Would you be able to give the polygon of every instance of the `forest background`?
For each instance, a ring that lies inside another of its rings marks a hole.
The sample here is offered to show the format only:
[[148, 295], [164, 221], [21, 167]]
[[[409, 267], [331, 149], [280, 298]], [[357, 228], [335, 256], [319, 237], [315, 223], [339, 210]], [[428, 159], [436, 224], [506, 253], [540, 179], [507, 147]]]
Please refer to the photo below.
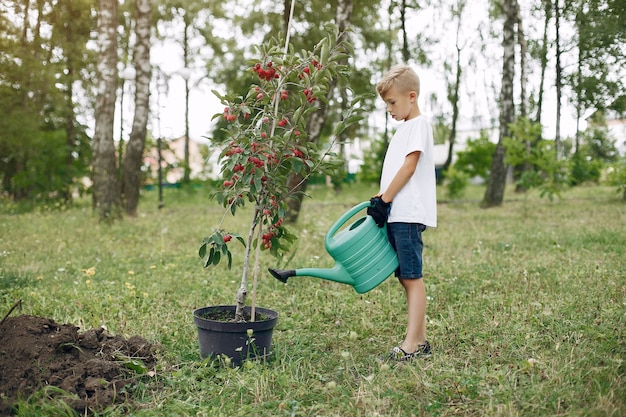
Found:
[[[545, 0], [520, 3], [514, 0], [472, 2], [461, 0], [442, 1], [339, 0], [332, 2], [297, 2], [290, 39], [295, 50], [310, 49], [323, 35], [322, 22], [334, 22], [341, 28], [349, 28], [355, 52], [348, 62], [354, 70], [349, 80], [338, 80], [325, 106], [320, 106], [323, 124], [319, 136], [309, 139], [323, 143], [352, 94], [371, 93], [376, 80], [394, 63], [407, 62], [426, 75], [422, 105], [434, 121], [437, 143], [448, 145], [449, 155], [441, 171], [454, 195], [472, 177], [480, 176], [488, 183], [483, 206], [501, 205], [508, 166], [514, 165], [518, 190], [538, 187], [551, 196], [563, 186], [601, 179], [604, 172], [621, 172], [620, 156], [605, 126], [605, 115], [620, 119], [624, 111], [624, 3], [616, 0]], [[285, 35], [289, 2], [280, 5], [266, 1], [151, 0], [121, 1], [22, 0], [0, 2], [2, 41], [1, 75], [0, 168], [2, 195], [16, 201], [70, 201], [76, 193], [93, 192], [93, 200], [102, 218], [118, 218], [122, 211], [136, 216], [140, 191], [147, 181], [146, 153], [176, 135], [165, 117], [170, 97], [184, 95], [184, 105], [172, 109], [184, 119], [185, 156], [179, 163], [184, 168], [183, 184], [190, 183], [189, 140], [195, 114], [209, 121], [216, 107], [213, 99], [193, 100], [199, 90], [245, 91], [253, 75], [248, 62], [258, 42]], [[372, 181], [393, 126], [389, 126], [380, 102], [372, 93], [361, 109], [373, 116], [346, 133], [343, 143], [366, 137], [370, 144], [361, 178]], [[477, 130], [497, 129], [497, 144], [489, 143], [486, 133], [470, 142], [465, 155], [459, 154], [456, 169], [449, 173], [460, 124], [467, 121]], [[212, 122], [204, 133], [212, 146], [220, 147], [222, 121]], [[593, 129], [580, 130], [589, 120]], [[431, 74], [437, 81], [432, 89]]]

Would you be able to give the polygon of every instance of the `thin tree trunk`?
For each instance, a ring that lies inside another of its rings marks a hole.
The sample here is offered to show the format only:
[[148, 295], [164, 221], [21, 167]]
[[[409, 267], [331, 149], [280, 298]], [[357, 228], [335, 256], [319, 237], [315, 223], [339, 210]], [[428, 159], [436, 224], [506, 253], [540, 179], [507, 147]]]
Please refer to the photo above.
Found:
[[527, 65], [528, 47], [527, 42], [525, 37], [525, 33], [520, 9], [517, 3], [516, 19], [517, 21], [517, 42], [520, 47], [520, 114], [519, 112], [520, 117], [527, 117], [527, 103], [528, 99], [527, 94], [527, 88], [528, 82], [527, 71], [528, 63]]
[[136, 74], [135, 91], [135, 111], [132, 128], [124, 158], [123, 169], [123, 193], [125, 201], [125, 212], [132, 216], [136, 215], [141, 183], [141, 168], [146, 139], [149, 110], [149, 106], [151, 71], [150, 57], [151, 13], [151, 0], [136, 0], [136, 21], [135, 25], [136, 41], [134, 52], [134, 57]]
[[560, 160], [561, 152], [560, 123], [561, 119], [561, 106], [562, 84], [561, 50], [560, 43], [560, 4], [559, 0], [555, 0], [554, 4], [555, 16], [555, 29], [556, 63], [556, 88], [557, 102], [555, 140], [555, 146], [556, 158]]
[[407, 4], [406, 0], [401, 1], [400, 15], [402, 36], [403, 37], [402, 52], [403, 61], [405, 64], [409, 62], [410, 58], [410, 53], [408, 45], [408, 40], [406, 26], [406, 14]]
[[579, 123], [582, 116], [582, 81], [583, 77], [582, 70], [584, 49], [583, 40], [580, 34], [585, 31], [584, 27], [586, 23], [583, 10], [581, 10], [582, 5], [579, 5], [578, 15], [576, 20], [577, 24], [578, 38], [578, 56], [576, 68], [576, 85], [574, 89], [576, 96], [576, 124], [575, 135], [574, 152], [578, 155], [580, 143], [580, 136]]
[[75, 119], [73, 97], [73, 86], [74, 70], [72, 62], [69, 58], [67, 61], [67, 76], [66, 89], [67, 89], [65, 97], [67, 107], [66, 110], [65, 122], [66, 134], [66, 144], [67, 148], [66, 155], [66, 172], [64, 173], [63, 186], [61, 193], [64, 201], [68, 202], [72, 200], [71, 186], [73, 179], [71, 175], [74, 162], [73, 152], [76, 147], [75, 128]]
[[[527, 117], [527, 62], [528, 48], [523, 27], [521, 12], [517, 4], [516, 18], [517, 22], [517, 42], [520, 47], [520, 117], [524, 118]], [[514, 167], [514, 175], [516, 180], [520, 178], [524, 172], [528, 171], [532, 168], [530, 163], [527, 158], [523, 164]], [[526, 189], [522, 184], [517, 184], [514, 190], [518, 193], [522, 193], [526, 191]], [[528, 138], [525, 142], [526, 153], [530, 155], [531, 147], [531, 142]]]
[[490, 174], [486, 191], [481, 206], [486, 207], [500, 206], [503, 202], [506, 179], [507, 167], [504, 161], [505, 155], [505, 150], [503, 142], [504, 137], [509, 136], [509, 124], [513, 122], [515, 113], [514, 104], [513, 89], [515, 70], [515, 33], [517, 0], [504, 0], [503, 5], [504, 18], [502, 47], [503, 45], [503, 62], [502, 81], [500, 98], [499, 139], [493, 158]]
[[189, 134], [189, 96], [190, 92], [189, 83], [189, 34], [190, 20], [189, 13], [185, 10], [184, 21], [183, 48], [183, 63], [184, 67], [187, 72], [186, 76], [184, 80], [185, 84], [185, 116], [184, 121], [185, 125], [184, 154], [184, 167], [183, 184], [189, 184], [190, 180], [190, 160], [189, 145], [190, 141]]
[[540, 79], [537, 103], [537, 111], [535, 121], [539, 124], [541, 124], [542, 116], [543, 95], [544, 91], [545, 77], [548, 59], [547, 57], [548, 49], [548, 37], [549, 25], [552, 14], [552, 5], [551, 0], [544, 0], [544, 10], [545, 14], [544, 19], [544, 26], [540, 60], [541, 71], [540, 72]]
[[458, 9], [455, 14], [457, 18], [456, 39], [455, 41], [456, 55], [455, 81], [451, 91], [448, 96], [453, 108], [452, 114], [451, 127], [448, 138], [448, 154], [445, 162], [442, 168], [442, 174], [439, 178], [437, 182], [442, 183], [445, 177], [445, 174], [452, 163], [455, 141], [456, 143], [457, 126], [459, 111], [459, 97], [460, 85], [462, 74], [461, 55], [462, 49], [460, 45], [460, 38], [463, 10], [465, 6], [465, 1], [458, 1]]
[[117, 42], [118, 6], [115, 0], [100, 0], [98, 18], [98, 44], [99, 50], [97, 63], [98, 77], [97, 93], [95, 111], [95, 127], [93, 141], [93, 184], [95, 209], [98, 211], [100, 219], [108, 221], [119, 217], [120, 193], [116, 172], [116, 160], [113, 133], [117, 83]]

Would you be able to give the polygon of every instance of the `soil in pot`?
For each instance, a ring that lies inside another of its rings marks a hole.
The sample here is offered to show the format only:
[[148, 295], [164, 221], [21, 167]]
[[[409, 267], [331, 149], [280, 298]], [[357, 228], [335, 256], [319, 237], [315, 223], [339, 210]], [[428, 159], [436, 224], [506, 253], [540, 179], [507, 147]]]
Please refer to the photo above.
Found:
[[[255, 321], [239, 322], [233, 322], [235, 306], [210, 306], [194, 310], [194, 321], [197, 326], [201, 358], [216, 357], [228, 357], [231, 363], [236, 366], [240, 365], [244, 360], [253, 359], [268, 359], [271, 353], [270, 349], [273, 330], [278, 320], [278, 313], [272, 310], [256, 307]], [[250, 317], [250, 307], [245, 307], [244, 316]]]

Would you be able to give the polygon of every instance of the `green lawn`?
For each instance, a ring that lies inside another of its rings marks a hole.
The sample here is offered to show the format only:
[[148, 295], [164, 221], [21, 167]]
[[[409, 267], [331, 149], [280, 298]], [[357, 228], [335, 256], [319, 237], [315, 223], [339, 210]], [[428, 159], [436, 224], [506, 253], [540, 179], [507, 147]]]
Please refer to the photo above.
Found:
[[[87, 199], [64, 211], [43, 209], [14, 215], [15, 206], [0, 205], [0, 317], [19, 299], [24, 301], [20, 314], [38, 315], [88, 328], [104, 325], [114, 334], [142, 336], [160, 345], [161, 362], [154, 377], [145, 377], [135, 394], [142, 407], [131, 414], [137, 416], [626, 416], [626, 206], [612, 188], [579, 186], [553, 201], [508, 192], [502, 208], [479, 209], [482, 188], [468, 189], [468, 201], [442, 201], [439, 206], [439, 227], [425, 232], [425, 281], [429, 298], [428, 333], [435, 352], [430, 359], [390, 366], [377, 360], [402, 339], [405, 322], [405, 304], [401, 287], [391, 278], [370, 293], [359, 295], [351, 287], [308, 277], [293, 277], [286, 286], [265, 273], [259, 283], [259, 304], [281, 313], [274, 335], [274, 360], [268, 364], [252, 364], [241, 369], [221, 369], [201, 360], [191, 313], [196, 308], [212, 304], [232, 304], [238, 283], [241, 250], [236, 247], [233, 271], [224, 268], [204, 269], [196, 249], [223, 213], [208, 197], [209, 191], [165, 190], [165, 208], [157, 210], [156, 191], [148, 192], [140, 203], [140, 216], [109, 226], [98, 223]], [[360, 185], [345, 189], [339, 197], [326, 187], [310, 190], [314, 198], [305, 202], [299, 223], [292, 229], [299, 237], [293, 258], [287, 263], [265, 256], [262, 271], [269, 267], [330, 267], [334, 264], [322, 246], [326, 231], [343, 211], [375, 194], [375, 188]], [[229, 218], [227, 224], [244, 235], [243, 220]], [[127, 415], [123, 409], [111, 408], [103, 416]]]

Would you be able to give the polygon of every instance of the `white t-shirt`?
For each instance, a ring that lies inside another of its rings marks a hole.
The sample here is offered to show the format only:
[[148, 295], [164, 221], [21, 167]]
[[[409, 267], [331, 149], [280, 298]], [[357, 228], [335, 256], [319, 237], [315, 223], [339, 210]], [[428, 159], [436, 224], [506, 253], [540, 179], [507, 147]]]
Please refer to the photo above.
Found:
[[380, 190], [383, 194], [404, 162], [407, 155], [416, 151], [421, 152], [414, 174], [407, 183], [394, 198], [388, 222], [420, 223], [430, 227], [437, 227], [436, 179], [435, 174], [433, 130], [429, 121], [425, 116], [421, 115], [400, 124], [389, 144], [384, 160], [381, 178], [381, 186]]

